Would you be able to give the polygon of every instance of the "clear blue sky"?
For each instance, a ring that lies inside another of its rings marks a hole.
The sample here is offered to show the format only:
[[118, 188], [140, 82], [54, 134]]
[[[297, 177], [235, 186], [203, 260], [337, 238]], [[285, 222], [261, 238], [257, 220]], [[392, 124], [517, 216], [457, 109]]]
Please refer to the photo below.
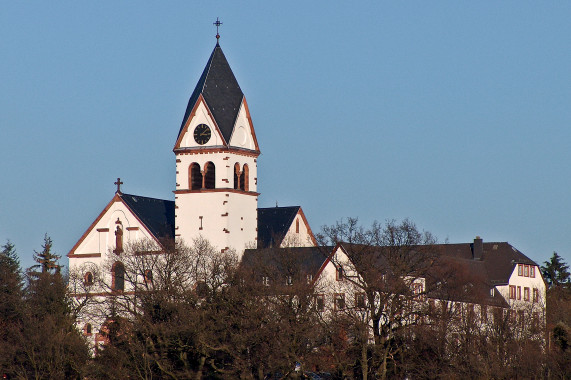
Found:
[[337, 2], [317, 1], [257, 2], [28, 1], [3, 3], [0, 12], [0, 242], [15, 242], [24, 267], [31, 265], [33, 249], [39, 250], [45, 231], [53, 238], [55, 250], [64, 257], [114, 194], [116, 177], [122, 177], [124, 192], [174, 200], [175, 161], [172, 150], [186, 104], [215, 44], [213, 20], [221, 18], [221, 45], [246, 96], [262, 152], [259, 162], [259, 206], [301, 205], [314, 231], [343, 217], [358, 216], [365, 225], [375, 220], [411, 218], [418, 226], [434, 233], [440, 241], [469, 242], [478, 234], [486, 241], [507, 241], [540, 263], [556, 251], [571, 262], [571, 1], [390, 1]]

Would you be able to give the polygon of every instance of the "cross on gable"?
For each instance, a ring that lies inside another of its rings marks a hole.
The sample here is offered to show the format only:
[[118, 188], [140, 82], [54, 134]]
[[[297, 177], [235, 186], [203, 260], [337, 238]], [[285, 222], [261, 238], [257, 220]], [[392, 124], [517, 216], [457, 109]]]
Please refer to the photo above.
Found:
[[117, 181], [113, 183], [118, 186], [117, 187], [116, 193], [122, 194], [121, 193], [121, 188], [120, 188], [123, 183], [120, 179], [121, 178], [117, 178]]

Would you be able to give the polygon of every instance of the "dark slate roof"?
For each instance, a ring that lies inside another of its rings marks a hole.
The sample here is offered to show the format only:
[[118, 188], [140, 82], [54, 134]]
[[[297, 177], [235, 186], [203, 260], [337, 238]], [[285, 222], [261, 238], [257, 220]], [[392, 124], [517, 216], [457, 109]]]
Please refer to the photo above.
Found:
[[173, 201], [159, 199], [127, 194], [118, 194], [125, 203], [157, 239], [164, 238], [174, 238], [175, 218], [175, 202]]
[[242, 258], [241, 266], [242, 270], [250, 270], [260, 275], [267, 275], [266, 270], [271, 269], [272, 274], [289, 275], [294, 275], [298, 272], [304, 275], [307, 274], [316, 275], [334, 247], [323, 247], [300, 247], [278, 248], [256, 249], [246, 249]]
[[[431, 262], [426, 264], [431, 266], [426, 279], [428, 283], [436, 284], [446, 278], [446, 286], [427, 296], [442, 299], [447, 299], [466, 302], [475, 302], [498, 306], [508, 306], [507, 302], [497, 291], [493, 297], [489, 291], [495, 286], [507, 284], [515, 268], [518, 263], [537, 265], [536, 263], [507, 242], [485, 242], [483, 246], [483, 254], [481, 259], [474, 259], [473, 248], [473, 243], [451, 244], [439, 244], [424, 246], [410, 247], [411, 251], [424, 256]], [[341, 243], [344, 249], [357, 267], [360, 261], [364, 265], [375, 265], [381, 272], [387, 270], [382, 252], [383, 246], [376, 249], [364, 246]], [[364, 255], [370, 259], [360, 260]]]
[[443, 255], [459, 262], [479, 262], [483, 263], [483, 271], [485, 271], [487, 281], [491, 284], [496, 285], [507, 284], [516, 264], [519, 263], [538, 265], [536, 263], [507, 242], [485, 242], [483, 245], [483, 256], [481, 260], [473, 260], [473, 243], [453, 244], [445, 244], [437, 245]]
[[280, 245], [299, 210], [301, 206], [293, 206], [289, 207], [258, 208], [258, 248], [276, 247]]
[[[174, 201], [152, 198], [129, 194], [120, 194], [120, 197], [135, 214], [140, 219], [156, 238], [160, 238], [164, 237], [175, 238], [174, 230], [175, 226], [174, 215], [175, 203]], [[301, 206], [295, 206], [291, 207], [258, 208], [258, 247], [263, 248], [279, 245], [287, 232]]]
[[229, 143], [237, 116], [244, 96], [242, 91], [230, 67], [220, 46], [217, 44], [214, 49], [200, 78], [189, 100], [185, 114], [179, 132], [179, 137], [198, 99], [200, 94], [202, 94], [227, 144]]

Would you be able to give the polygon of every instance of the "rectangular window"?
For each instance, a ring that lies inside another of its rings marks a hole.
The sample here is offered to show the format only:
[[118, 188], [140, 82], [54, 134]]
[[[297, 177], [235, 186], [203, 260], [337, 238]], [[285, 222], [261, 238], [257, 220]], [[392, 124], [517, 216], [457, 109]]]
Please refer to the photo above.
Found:
[[529, 277], [529, 265], [525, 265], [524, 268], [524, 277]]
[[539, 292], [537, 288], [534, 288], [533, 291], [533, 302], [536, 303], [539, 301]]
[[320, 294], [315, 296], [315, 305], [316, 311], [320, 312], [324, 312], [325, 297], [323, 294]]
[[523, 276], [523, 266], [522, 264], [518, 264], [518, 276]]
[[535, 266], [531, 266], [530, 269], [530, 277], [535, 278]]
[[520, 300], [521, 300], [521, 286], [517, 286], [517, 299]]
[[262, 282], [264, 286], [268, 286], [270, 285], [270, 281], [269, 277], [265, 276], [262, 277]]
[[475, 317], [474, 306], [473, 304], [469, 304], [467, 310], [467, 318], [469, 322], [475, 322]]
[[530, 299], [530, 288], [526, 287], [524, 289], [524, 299], [525, 301], [529, 301]]
[[366, 306], [366, 302], [365, 293], [357, 293], [355, 296], [355, 307], [359, 309], [364, 309]]
[[307, 276], [306, 274], [306, 280], [308, 284], [311, 284], [312, 280], [313, 282], [313, 278], [312, 274], [308, 274]]
[[535, 331], [536, 330], [539, 328], [539, 314], [538, 312], [534, 312], [532, 318], [532, 327]]
[[509, 298], [512, 299], [516, 299], [516, 287], [511, 285], [509, 287]]
[[337, 293], [339, 294], [335, 294], [334, 299], [335, 300], [334, 305], [335, 311], [340, 311], [345, 309], [345, 295], [342, 293]]
[[423, 285], [420, 283], [413, 283], [412, 286], [413, 296], [414, 294], [415, 299], [419, 299], [421, 296], [423, 292]]
[[485, 305], [481, 305], [480, 308], [480, 318], [482, 322], [487, 322], [488, 320], [487, 310], [487, 306]]
[[509, 323], [514, 324], [515, 324], [516, 320], [516, 315], [514, 310], [508, 309], [510, 310], [507, 310], [508, 315], [508, 319]]
[[291, 286], [293, 284], [292, 277], [293, 276], [287, 276], [286, 279], [286, 285]]
[[342, 266], [339, 265], [337, 268], [336, 273], [336, 280], [339, 281], [343, 280], [343, 270]]

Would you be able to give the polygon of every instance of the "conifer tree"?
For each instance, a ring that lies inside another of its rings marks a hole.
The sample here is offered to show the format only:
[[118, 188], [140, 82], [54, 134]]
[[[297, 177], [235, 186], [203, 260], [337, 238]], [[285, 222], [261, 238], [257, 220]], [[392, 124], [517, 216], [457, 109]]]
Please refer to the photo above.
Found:
[[[51, 272], [49, 273], [60, 272], [61, 266], [57, 264], [60, 257], [62, 257], [53, 253], [51, 249], [53, 244], [51, 239], [46, 233], [44, 237], [44, 243], [42, 246], [42, 251], [40, 252], [35, 251], [33, 258], [38, 263], [30, 268], [33, 269], [40, 268], [42, 273]], [[31, 273], [37, 273], [36, 271]]]
[[550, 286], [561, 286], [559, 285], [568, 286], [571, 279], [571, 275], [569, 271], [569, 266], [564, 262], [562, 257], [555, 252], [549, 261], [545, 261], [541, 269], [545, 279]]
[[23, 279], [18, 258], [13, 244], [9, 241], [0, 247], [0, 367], [1, 375], [8, 377], [13, 376], [14, 372], [10, 368], [17, 354], [20, 342], [20, 336], [21, 322], [24, 310], [23, 305]]
[[75, 320], [72, 312], [71, 301], [68, 295], [66, 280], [62, 275], [58, 261], [59, 256], [51, 251], [52, 243], [51, 239], [45, 234], [42, 252], [34, 252], [34, 259], [38, 264], [28, 269], [24, 301], [24, 311], [19, 332], [19, 341], [15, 344], [17, 352], [11, 365], [13, 376], [19, 378], [51, 379], [60, 378], [80, 378], [83, 370], [89, 355], [85, 340], [75, 326]]

